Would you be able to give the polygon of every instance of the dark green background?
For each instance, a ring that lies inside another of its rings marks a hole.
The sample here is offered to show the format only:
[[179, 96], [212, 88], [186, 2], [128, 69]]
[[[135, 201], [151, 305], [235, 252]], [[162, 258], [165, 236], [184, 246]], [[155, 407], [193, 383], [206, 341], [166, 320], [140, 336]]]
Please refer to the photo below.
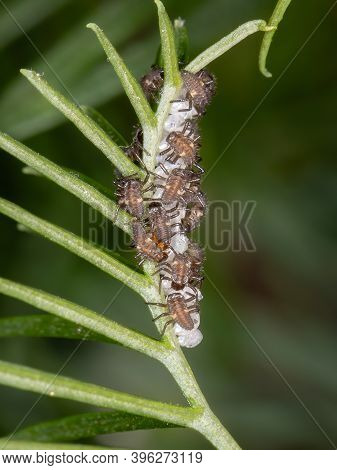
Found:
[[[337, 9], [332, 11], [300, 53], [294, 58], [334, 1], [293, 1], [275, 38], [268, 63], [275, 76], [267, 81], [257, 70], [258, 49], [263, 35], [251, 37], [210, 66], [218, 80], [218, 94], [202, 123], [203, 144], [202, 157], [206, 172], [224, 149], [228, 148], [203, 185], [210, 200], [254, 200], [258, 203], [249, 226], [257, 249], [253, 253], [225, 251], [207, 253], [206, 271], [235, 311], [240, 322], [209, 283], [205, 282], [202, 309], [202, 328], [204, 340], [198, 348], [185, 352], [213, 409], [245, 449], [330, 448], [337, 439], [336, 406], [336, 323], [334, 309], [336, 302], [335, 268], [336, 264], [336, 128], [337, 76], [336, 45]], [[159, 41], [155, 7], [150, 0], [93, 1], [87, 0], [4, 0], [7, 5], [79, 103], [94, 105], [129, 138], [135, 117], [95, 37], [85, 26], [89, 21], [97, 22], [106, 32], [138, 77], [145, 73], [153, 61]], [[107, 159], [39, 95], [17, 71], [22, 67], [36, 69], [57, 87], [62, 87], [29, 42], [0, 6], [0, 129], [9, 133], [54, 161], [82, 171], [107, 185], [112, 186], [113, 171]], [[11, 220], [0, 217], [0, 275], [49, 291], [102, 312], [120, 287], [118, 283], [76, 257], [38, 237], [19, 232]], [[179, 392], [164, 368], [140, 355], [114, 346], [85, 343], [64, 370], [65, 375], [153, 398], [182, 403]], [[275, 4], [274, 0], [165, 0], [171, 18], [185, 17], [190, 32], [192, 57], [243, 22], [256, 18], [268, 18]], [[0, 170], [0, 194], [37, 214], [78, 233], [81, 229], [81, 206], [76, 199], [48, 181], [23, 175], [18, 161], [1, 151]], [[1, 339], [1, 358], [54, 372], [58, 370], [75, 346], [75, 342], [43, 339]], [[157, 430], [104, 436], [98, 441], [109, 445], [142, 448], [207, 448], [207, 442], [194, 432], [182, 430]], [[125, 287], [107, 313], [109, 317], [150, 334], [156, 335], [145, 306], [137, 296]], [[36, 399], [36, 395], [0, 387], [0, 433], [5, 434], [12, 431]], [[71, 402], [44, 397], [27, 418], [26, 424], [68, 415], [90, 408]], [[1, 296], [0, 315], [35, 313], [34, 309]], [[295, 395], [296, 392], [314, 418], [310, 417]]]

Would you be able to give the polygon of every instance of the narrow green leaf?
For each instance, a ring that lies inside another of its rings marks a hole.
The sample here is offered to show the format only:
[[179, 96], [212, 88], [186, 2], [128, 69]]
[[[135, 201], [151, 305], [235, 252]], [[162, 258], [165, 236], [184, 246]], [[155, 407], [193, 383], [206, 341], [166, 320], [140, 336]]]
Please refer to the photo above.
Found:
[[[110, 202], [115, 198], [115, 193], [112, 188], [106, 186], [94, 179], [78, 171], [68, 167], [62, 166], [61, 168], [69, 174], [75, 178], [97, 190], [100, 194], [106, 196]], [[131, 234], [130, 225], [131, 219], [130, 215], [123, 210], [120, 218], [121, 209], [119, 208], [117, 219], [116, 220], [114, 216], [111, 220], [117, 225], [121, 228], [127, 233]], [[116, 204], [113, 205], [117, 208]]]
[[[65, 123], [66, 117], [46, 101], [42, 95], [33, 94], [28, 82], [27, 84], [18, 73], [1, 95], [0, 104], [0, 129], [19, 139], [26, 139]], [[73, 58], [68, 58], [69, 53], [67, 43], [62, 45], [67, 49], [66, 58], [60, 64], [58, 60], [52, 64], [74, 95], [79, 103], [85, 103], [91, 106], [99, 106], [108, 102], [117, 103], [112, 101], [122, 94], [123, 90], [117, 76], [112, 76], [110, 67], [103, 62], [93, 66], [99, 58], [94, 57], [92, 61], [82, 55], [82, 60], [78, 61], [76, 51], [74, 55], [77, 63], [73, 64]], [[123, 48], [123, 56], [128, 62], [138, 77], [144, 72], [144, 64], [151, 63], [153, 52], [153, 44], [156, 39], [154, 35], [136, 43], [134, 42]], [[39, 62], [34, 65], [33, 69], [42, 71], [47, 67]], [[118, 117], [119, 109], [115, 108], [111, 112]], [[91, 41], [86, 40], [86, 49]], [[77, 45], [80, 49], [84, 43], [82, 39], [82, 45]], [[69, 66], [63, 65], [65, 60]], [[84, 28], [86, 36], [88, 31]], [[95, 45], [98, 51], [101, 50]], [[86, 70], [85, 75], [82, 70]], [[50, 80], [55, 80], [50, 76]]]
[[[174, 31], [176, 51], [177, 55], [179, 68], [184, 67], [188, 63], [189, 59], [189, 38], [187, 29], [185, 25], [185, 20], [179, 18], [174, 21]], [[163, 47], [159, 46], [156, 56], [155, 63], [158, 67], [163, 68], [164, 66], [163, 58], [162, 53], [162, 48]]]
[[0, 198], [0, 213], [1, 213], [24, 225], [43, 236], [49, 240], [61, 246], [94, 265], [111, 276], [116, 278], [141, 295], [145, 296], [152, 287], [148, 278], [124, 265], [102, 250], [85, 241], [74, 234], [35, 216], [22, 208], [4, 199]]
[[34, 315], [25, 315], [0, 318], [0, 338], [25, 337], [33, 337], [60, 338], [80, 340], [84, 339], [94, 341], [118, 343], [118, 342], [102, 335], [97, 334], [84, 327], [77, 325], [72, 322], [50, 315], [44, 314], [38, 314]]
[[157, 419], [166, 422], [186, 426], [190, 425], [200, 414], [200, 409], [173, 405], [143, 398], [89, 383], [49, 373], [28, 367], [4, 361], [0, 361], [0, 384], [49, 396], [72, 400], [83, 403], [86, 403], [98, 407], [108, 408]]
[[291, 2], [291, 0], [279, 0], [267, 25], [272, 29], [265, 33], [262, 41], [259, 58], [259, 67], [261, 72], [264, 76], [268, 78], [272, 77], [272, 74], [267, 70], [266, 65], [267, 58], [272, 41], [277, 28], [279, 24], [282, 20], [285, 13]]
[[185, 69], [193, 73], [196, 73], [205, 67], [240, 42], [247, 37], [259, 31], [270, 31], [271, 28], [267, 26], [265, 20], [252, 20], [240, 26], [231, 33], [220, 40], [201, 53], [193, 60], [188, 65]]
[[117, 129], [113, 127], [111, 123], [99, 112], [95, 108], [88, 106], [81, 106], [81, 108], [84, 112], [87, 115], [100, 126], [105, 133], [115, 142], [120, 146], [127, 146], [128, 144], [127, 140], [121, 135]]
[[161, 45], [164, 67], [165, 79], [166, 83], [178, 88], [180, 87], [182, 82], [178, 64], [176, 48], [175, 43], [175, 36], [171, 21], [167, 14], [164, 6], [160, 0], [154, 0], [157, 6], [158, 10], [160, 34], [161, 38]]
[[26, 428], [20, 431], [15, 434], [15, 439], [21, 440], [49, 442], [65, 441], [76, 441], [97, 436], [98, 435], [129, 431], [175, 427], [177, 426], [154, 419], [122, 412], [115, 411], [113, 412], [101, 412], [80, 414], [56, 420], [40, 423]]
[[92, 445], [78, 444], [77, 443], [73, 444], [59, 442], [55, 443], [48, 443], [29, 441], [18, 440], [12, 439], [8, 437], [0, 439], [0, 449], [3, 450], [111, 450], [111, 447], [96, 446]]
[[62, 94], [51, 87], [38, 73], [28, 70], [22, 69], [21, 72], [32, 84], [47, 100], [67, 117], [96, 147], [100, 149], [103, 153], [124, 175], [135, 174], [143, 175], [143, 173], [123, 152], [94, 121], [83, 112], [79, 106], [65, 98]]
[[124, 211], [118, 210], [118, 206], [96, 188], [91, 179], [71, 170], [61, 167], [7, 135], [0, 132], [0, 147], [39, 173], [45, 176], [60, 186], [76, 196], [91, 207], [99, 211], [105, 217], [110, 220], [119, 227], [131, 235], [130, 223], [131, 217]]
[[0, 293], [24, 302], [46, 312], [85, 328], [99, 335], [102, 335], [125, 346], [143, 353], [149, 356], [158, 358], [162, 354], [167, 352], [164, 346], [158, 341], [122, 326], [115, 322], [104, 317], [104, 316], [71, 302], [43, 291], [26, 286], [4, 278], [0, 278]]
[[189, 37], [187, 29], [185, 24], [185, 20], [179, 18], [174, 20], [174, 27], [175, 41], [178, 60], [179, 65], [184, 67], [188, 63], [189, 59]]
[[122, 59], [103, 32], [96, 24], [90, 23], [86, 26], [90, 29], [93, 30], [101, 44], [110, 62], [114, 68], [129, 99], [134, 109], [143, 128], [146, 127], [155, 127], [156, 123], [155, 116], [142, 90], [141, 86], [129, 70]]

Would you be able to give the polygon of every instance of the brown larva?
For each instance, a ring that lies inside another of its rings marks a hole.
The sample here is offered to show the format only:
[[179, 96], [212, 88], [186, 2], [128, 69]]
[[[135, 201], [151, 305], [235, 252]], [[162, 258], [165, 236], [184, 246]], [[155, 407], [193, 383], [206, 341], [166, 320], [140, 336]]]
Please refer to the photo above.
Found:
[[176, 163], [180, 158], [185, 162], [186, 166], [191, 166], [199, 160], [198, 153], [200, 147], [199, 140], [200, 136], [195, 130], [193, 126], [190, 121], [187, 121], [182, 131], [176, 131], [172, 132], [167, 136], [166, 141], [168, 145], [167, 149], [163, 150], [160, 154], [163, 155], [167, 155], [165, 160], [171, 163]]
[[172, 318], [166, 322], [162, 333], [163, 335], [168, 325], [178, 323], [184, 330], [193, 330], [195, 326], [194, 322], [190, 314], [199, 313], [197, 301], [197, 296], [192, 294], [186, 297], [179, 293], [173, 293], [167, 296], [167, 304], [157, 303], [150, 303], [150, 305], [155, 305], [163, 307], [167, 307], [168, 311], [163, 313], [154, 319], [154, 321], [166, 316], [170, 316]]
[[133, 237], [134, 243], [138, 252], [135, 258], [140, 258], [140, 265], [146, 260], [150, 260], [154, 261], [158, 263], [162, 261], [167, 257], [167, 253], [156, 243], [146, 231], [141, 222], [135, 219], [132, 223], [132, 227]]
[[203, 279], [202, 272], [202, 268], [204, 260], [204, 252], [202, 248], [195, 242], [190, 242], [186, 253], [189, 257], [191, 264], [191, 268], [190, 273], [189, 282], [196, 286], [200, 287], [200, 285]]
[[[160, 164], [159, 166], [164, 172], [166, 176], [161, 176], [156, 173], [156, 178], [160, 180], [160, 183], [155, 183], [156, 188], [162, 188], [163, 190], [160, 200], [163, 204], [167, 205], [174, 204], [179, 205], [177, 204], [181, 203], [186, 206], [186, 202], [184, 198], [185, 195], [192, 192], [189, 188], [190, 185], [196, 183], [200, 181], [200, 177], [193, 172], [189, 170], [183, 169], [174, 169], [169, 173], [164, 166], [165, 165]], [[176, 211], [175, 207], [172, 211]]]
[[188, 108], [179, 110], [183, 112], [191, 111], [194, 105], [199, 115], [204, 114], [207, 107], [210, 103], [216, 91], [216, 84], [214, 76], [209, 72], [204, 69], [195, 74], [194, 74], [183, 69], [182, 75], [184, 86], [186, 90], [186, 99], [176, 100], [181, 102], [186, 101], [188, 102]]
[[121, 208], [126, 210], [130, 214], [140, 220], [144, 215], [143, 183], [140, 180], [127, 177], [117, 179], [117, 188], [116, 195], [118, 199], [118, 203]]
[[121, 177], [115, 181], [117, 188], [116, 195], [118, 199], [118, 203], [119, 207], [124, 209], [128, 212], [133, 216], [139, 219], [143, 218], [145, 211], [145, 207], [144, 202], [148, 199], [143, 196], [146, 192], [152, 190], [154, 187], [153, 183], [146, 187], [150, 177], [150, 173], [147, 171], [144, 181], [134, 178], [133, 175], [125, 177]]
[[191, 276], [192, 262], [188, 255], [176, 253], [172, 261], [161, 264], [160, 272], [165, 274], [161, 275], [161, 280], [167, 280], [172, 282], [172, 288], [176, 290], [180, 290], [186, 286]]
[[186, 200], [187, 204], [188, 204], [186, 209], [185, 216], [181, 222], [184, 229], [188, 232], [192, 231], [199, 226], [201, 221], [205, 214], [206, 210], [206, 199], [204, 193], [199, 191], [191, 197], [191, 193], [189, 193], [185, 196], [188, 196], [188, 200]]
[[179, 232], [173, 232], [173, 228], [177, 227], [181, 229], [181, 224], [177, 223], [172, 224], [170, 220], [179, 214], [175, 209], [174, 211], [165, 209], [161, 203], [155, 203], [150, 206], [149, 211], [149, 222], [151, 229], [153, 235], [158, 242], [168, 243], [173, 235]]
[[140, 83], [144, 93], [148, 100], [155, 98], [158, 93], [163, 85], [164, 81], [164, 73], [163, 69], [154, 66], [148, 73], [141, 78]]

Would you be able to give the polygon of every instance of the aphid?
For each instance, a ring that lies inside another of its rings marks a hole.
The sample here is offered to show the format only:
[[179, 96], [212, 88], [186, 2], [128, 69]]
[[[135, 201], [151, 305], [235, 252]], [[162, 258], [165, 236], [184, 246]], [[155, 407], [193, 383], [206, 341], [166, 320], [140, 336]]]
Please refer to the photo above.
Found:
[[191, 123], [191, 121], [187, 121], [184, 126], [183, 131], [178, 131], [172, 132], [167, 136], [166, 141], [168, 143], [168, 147], [165, 150], [161, 151], [160, 155], [167, 155], [166, 160], [171, 163], [176, 163], [178, 159], [182, 159], [187, 166], [191, 166], [198, 161], [198, 152], [200, 145], [198, 141], [200, 137], [196, 132]]
[[141, 78], [140, 83], [144, 93], [148, 100], [155, 98], [157, 94], [160, 90], [163, 85], [164, 81], [164, 73], [163, 69], [159, 68], [160, 67], [153, 66], [149, 72]]
[[130, 177], [122, 177], [117, 180], [117, 188], [116, 195], [118, 199], [118, 203], [121, 208], [125, 210], [138, 219], [142, 218], [144, 214], [144, 208], [145, 210], [143, 195], [143, 185], [144, 183], [137, 179], [134, 179]]
[[190, 242], [188, 248], [186, 252], [188, 255], [191, 262], [191, 270], [190, 272], [189, 283], [193, 283], [196, 286], [200, 287], [200, 285], [203, 280], [202, 272], [202, 268], [204, 260], [204, 252], [202, 248], [198, 244], [194, 242]]
[[189, 192], [188, 197], [189, 198], [186, 202], [188, 203], [185, 213], [185, 216], [181, 223], [184, 229], [188, 232], [192, 231], [199, 226], [201, 220], [205, 214], [206, 210], [206, 199], [204, 193], [200, 191], [192, 195]]
[[185, 254], [176, 253], [172, 261], [161, 264], [160, 272], [165, 274], [161, 276], [161, 280], [167, 280], [172, 282], [172, 288], [176, 290], [182, 289], [188, 282], [190, 278], [191, 274], [192, 262], [190, 258]]
[[132, 161], [137, 163], [141, 161], [142, 154], [143, 148], [143, 132], [141, 127], [137, 126], [134, 133], [132, 143], [128, 146], [123, 148], [124, 152]]
[[179, 293], [173, 293], [168, 295], [167, 300], [167, 304], [157, 303], [149, 303], [149, 305], [155, 305], [163, 307], [167, 307], [168, 311], [163, 313], [154, 319], [154, 321], [165, 316], [169, 316], [172, 318], [165, 323], [162, 333], [163, 335], [168, 325], [178, 323], [184, 330], [193, 330], [195, 326], [193, 319], [190, 315], [194, 313], [199, 313], [196, 294], [191, 294], [186, 297]]
[[141, 222], [135, 219], [132, 223], [132, 227], [133, 237], [136, 248], [138, 252], [135, 258], [140, 258], [140, 265], [146, 260], [150, 260], [154, 261], [158, 263], [162, 261], [167, 258], [167, 253], [161, 249], [146, 231]]
[[185, 70], [181, 72], [186, 94], [185, 98], [172, 101], [174, 102], [188, 102], [188, 108], [178, 110], [181, 112], [188, 112], [192, 110], [194, 106], [199, 115], [200, 116], [204, 114], [208, 105], [209, 105], [216, 91], [216, 84], [215, 77], [205, 69], [203, 69], [194, 74]]

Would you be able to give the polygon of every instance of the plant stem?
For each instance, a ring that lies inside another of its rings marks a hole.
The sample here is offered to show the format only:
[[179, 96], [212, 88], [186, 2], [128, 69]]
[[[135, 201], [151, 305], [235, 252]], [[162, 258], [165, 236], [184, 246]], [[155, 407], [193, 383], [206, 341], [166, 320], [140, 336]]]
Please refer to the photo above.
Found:
[[[165, 356], [160, 360], [169, 371], [180, 388], [192, 409], [201, 409], [202, 413], [188, 426], [204, 435], [217, 449], [239, 449], [238, 445], [212, 412], [200, 389], [191, 369], [180, 347], [177, 338], [170, 327], [166, 332], [163, 342], [169, 348]], [[171, 102], [177, 97], [181, 90], [181, 80], [177, 62], [172, 26], [167, 21], [167, 16], [161, 2], [155, 0], [158, 7], [162, 45], [162, 51], [164, 62], [165, 82], [157, 112], [157, 127], [152, 131], [144, 134], [144, 147], [151, 150], [151, 156], [144, 155], [146, 164], [152, 171], [157, 162], [158, 148], [163, 134], [165, 122], [171, 108]], [[157, 285], [153, 275], [154, 269], [151, 264], [145, 264], [145, 271], [152, 280], [153, 286]], [[163, 302], [159, 292], [154, 290], [155, 301], [153, 297], [146, 301]], [[150, 308], [153, 318], [159, 314], [157, 307], [151, 306]], [[166, 319], [161, 322], [156, 322], [157, 327], [160, 332]], [[258, 25], [254, 24], [255, 29], [266, 23], [261, 21]], [[179, 79], [175, 77], [179, 74]]]
[[0, 147], [27, 165], [65, 189], [96, 210], [127, 233], [131, 234], [131, 230], [130, 226], [131, 216], [122, 210], [118, 210], [117, 204], [104, 195], [94, 187], [84, 181], [76, 175], [76, 173], [61, 167], [7, 135], [0, 132]]
[[22, 69], [21, 72], [31, 83], [47, 100], [64, 114], [96, 147], [100, 149], [103, 153], [124, 175], [137, 174], [143, 175], [143, 171], [138, 168], [110, 138], [90, 117], [83, 112], [81, 108], [67, 99], [62, 94], [51, 87], [38, 73], [28, 70]]
[[263, 20], [253, 20], [245, 23], [201, 53], [195, 59], [190, 62], [186, 68], [189, 72], [196, 73], [205, 67], [247, 37], [252, 34], [259, 31], [269, 31], [275, 29], [267, 26], [266, 22]]
[[118, 341], [94, 332], [83, 326], [67, 320], [64, 320], [51, 314], [35, 314], [31, 315], [6, 316], [0, 318], [0, 338], [28, 337], [41, 338], [64, 338], [78, 340], [93, 341], [120, 344]]
[[104, 336], [125, 346], [155, 358], [160, 358], [165, 356], [167, 351], [163, 345], [158, 341], [122, 326], [115, 322], [104, 317], [104, 316], [71, 302], [40, 290], [23, 285], [4, 278], [0, 278], [0, 293], [4, 294], [22, 301], [42, 310], [89, 329], [94, 332]]
[[221, 423], [211, 410], [197, 382], [188, 362], [185, 357], [179, 345], [177, 345], [173, 351], [166, 357], [163, 363], [170, 372], [191, 406], [202, 410], [200, 416], [192, 423], [190, 427], [201, 433], [207, 439], [212, 443], [215, 448], [224, 450], [228, 449], [240, 449], [240, 447], [231, 435]]
[[261, 72], [264, 76], [268, 78], [272, 77], [272, 74], [267, 70], [266, 66], [266, 62], [269, 51], [274, 35], [279, 24], [282, 20], [285, 13], [291, 2], [291, 0], [279, 0], [268, 23], [268, 25], [271, 29], [265, 32], [261, 46], [259, 58], [259, 67]]
[[141, 295], [145, 296], [152, 287], [151, 283], [147, 277], [138, 273], [115, 259], [104, 251], [90, 244], [74, 234], [44, 220], [32, 214], [18, 206], [4, 199], [0, 198], [0, 212], [32, 230], [72, 252], [94, 265], [111, 276], [116, 278]]
[[95, 33], [103, 48], [110, 62], [114, 68], [127, 95], [138, 117], [143, 129], [150, 127], [150, 128], [155, 127], [156, 123], [155, 116], [144, 94], [140, 85], [135, 77], [134, 77], [126, 66], [124, 62], [103, 32], [95, 23], [90, 23], [86, 26]]
[[176, 89], [180, 87], [182, 83], [177, 56], [175, 44], [175, 37], [171, 21], [167, 14], [167, 13], [163, 4], [160, 0], [154, 0], [156, 4], [158, 9], [159, 25], [161, 40], [161, 47], [163, 59], [165, 76], [165, 82], [175, 87]]
[[4, 385], [34, 392], [54, 397], [63, 398], [100, 407], [114, 409], [124, 411], [142, 416], [146, 416], [182, 426], [190, 426], [199, 417], [201, 410], [194, 408], [178, 406], [142, 398], [113, 390], [107, 388], [57, 375], [48, 373], [35, 369], [11, 363], [4, 361], [0, 361], [0, 383]]

